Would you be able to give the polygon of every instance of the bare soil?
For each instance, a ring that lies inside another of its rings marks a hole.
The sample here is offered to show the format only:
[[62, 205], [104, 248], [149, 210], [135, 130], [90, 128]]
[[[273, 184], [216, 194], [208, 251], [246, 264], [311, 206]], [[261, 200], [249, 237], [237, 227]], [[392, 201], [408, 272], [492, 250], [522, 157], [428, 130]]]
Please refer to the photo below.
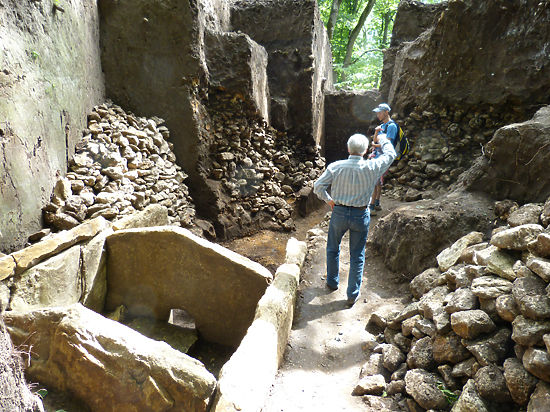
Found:
[[[327, 224], [326, 220], [321, 225], [326, 235], [311, 246], [301, 280], [294, 323], [284, 360], [263, 411], [267, 412], [314, 411], [382, 411], [380, 404], [369, 403], [369, 397], [352, 396], [351, 392], [358, 382], [361, 367], [367, 359], [362, 347], [365, 334], [365, 327], [371, 313], [382, 306], [402, 307], [411, 300], [408, 284], [400, 275], [389, 271], [371, 249], [367, 246], [365, 267], [360, 300], [351, 308], [346, 307], [347, 272], [349, 268], [349, 252], [347, 235], [343, 238], [340, 257], [340, 288], [333, 292], [325, 287], [325, 253]], [[382, 199], [384, 210], [372, 218], [371, 225], [376, 224], [377, 220], [402, 204], [388, 199]], [[385, 403], [384, 410], [395, 410], [389, 401]]]

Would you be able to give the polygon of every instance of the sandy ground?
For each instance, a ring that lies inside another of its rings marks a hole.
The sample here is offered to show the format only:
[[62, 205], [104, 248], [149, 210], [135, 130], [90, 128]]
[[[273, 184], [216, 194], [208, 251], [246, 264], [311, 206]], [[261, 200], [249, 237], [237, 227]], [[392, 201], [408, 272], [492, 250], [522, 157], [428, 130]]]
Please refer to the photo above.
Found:
[[[362, 347], [366, 324], [371, 313], [378, 308], [386, 305], [400, 307], [411, 301], [407, 283], [403, 283], [399, 275], [389, 272], [380, 260], [367, 248], [365, 269], [361, 291], [361, 299], [351, 308], [346, 307], [347, 272], [349, 267], [349, 252], [347, 234], [343, 239], [340, 257], [340, 289], [333, 293], [325, 287], [325, 266], [326, 226], [325, 237], [315, 243], [308, 256], [302, 276], [294, 323], [284, 360], [263, 411], [267, 412], [316, 411], [381, 411], [379, 407], [374, 408], [367, 405], [362, 397], [351, 396], [351, 392], [358, 382], [361, 366], [367, 359]], [[386, 209], [371, 220], [371, 225], [401, 203], [383, 199]]]

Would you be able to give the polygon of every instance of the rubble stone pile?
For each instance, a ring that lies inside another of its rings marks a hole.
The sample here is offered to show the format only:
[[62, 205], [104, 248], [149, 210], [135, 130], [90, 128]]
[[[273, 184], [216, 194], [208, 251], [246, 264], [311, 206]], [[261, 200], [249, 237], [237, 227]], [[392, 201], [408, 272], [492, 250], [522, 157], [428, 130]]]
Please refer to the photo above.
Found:
[[44, 223], [56, 230], [70, 229], [84, 220], [100, 216], [110, 220], [141, 210], [153, 202], [167, 207], [171, 224], [187, 227], [193, 224], [195, 210], [184, 181], [187, 176], [176, 162], [172, 143], [168, 142], [169, 130], [163, 125], [164, 121], [157, 117], [147, 119], [128, 113], [110, 102], [96, 107], [88, 117], [88, 128], [84, 130], [83, 137], [76, 147], [76, 152], [69, 165], [70, 170], [65, 178], [60, 178], [56, 183], [50, 202], [43, 209]]
[[408, 201], [414, 201], [424, 197], [433, 197], [430, 192], [444, 189], [457, 180], [458, 176], [471, 167], [476, 158], [482, 154], [484, 145], [491, 139], [496, 131], [505, 124], [509, 124], [519, 120], [518, 114], [513, 112], [504, 115], [492, 108], [485, 110], [469, 111], [455, 107], [445, 107], [432, 110], [418, 108], [403, 120], [395, 115], [395, 119], [405, 132], [411, 144], [411, 149], [409, 155], [401, 161], [394, 163], [390, 170], [387, 181], [388, 185], [388, 193]]
[[304, 144], [300, 141], [294, 142], [286, 133], [275, 130], [237, 97], [221, 91], [210, 91], [208, 108], [212, 124], [211, 132], [210, 165], [209, 178], [221, 183], [225, 199], [225, 208], [222, 212], [226, 219], [232, 219], [242, 226], [255, 220], [264, 220], [266, 214], [269, 218], [266, 226], [281, 227], [286, 230], [291, 230], [295, 227], [291, 216], [293, 204], [305, 188], [311, 188], [325, 167], [325, 160], [319, 155], [319, 147]]
[[473, 232], [461, 238], [437, 256], [438, 267], [427, 269], [412, 280], [410, 287], [414, 300], [401, 310], [379, 309], [369, 319], [367, 329], [370, 333], [364, 347], [370, 354], [368, 362], [363, 366], [359, 382], [353, 393], [359, 395], [391, 395], [403, 406], [415, 411], [420, 410], [486, 411], [499, 409], [515, 411], [526, 410], [550, 410], [550, 198], [543, 204], [528, 204], [520, 207], [513, 201], [496, 202], [494, 212], [508, 223], [494, 230], [488, 242], [483, 242], [483, 233]]

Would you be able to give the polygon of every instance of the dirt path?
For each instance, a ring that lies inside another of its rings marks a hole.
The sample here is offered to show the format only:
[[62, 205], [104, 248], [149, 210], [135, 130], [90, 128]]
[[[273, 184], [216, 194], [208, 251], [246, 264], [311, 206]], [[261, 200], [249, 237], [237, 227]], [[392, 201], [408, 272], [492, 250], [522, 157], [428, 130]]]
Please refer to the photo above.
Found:
[[[408, 284], [400, 282], [399, 276], [388, 271], [379, 258], [373, 256], [373, 251], [368, 249], [360, 300], [350, 310], [346, 306], [346, 295], [347, 273], [349, 266], [349, 252], [347, 234], [343, 241], [340, 260], [341, 285], [339, 290], [332, 292], [325, 288], [325, 253], [327, 224], [323, 229], [325, 234], [316, 241], [310, 253], [302, 276], [295, 319], [283, 365], [280, 369], [263, 412], [324, 411], [380, 411], [366, 406], [361, 397], [350, 396], [357, 383], [361, 367], [366, 359], [362, 346], [366, 323], [371, 313], [378, 308], [388, 305], [401, 307], [410, 300]], [[372, 219], [371, 226], [379, 219], [401, 203], [383, 199], [383, 204], [388, 208]]]

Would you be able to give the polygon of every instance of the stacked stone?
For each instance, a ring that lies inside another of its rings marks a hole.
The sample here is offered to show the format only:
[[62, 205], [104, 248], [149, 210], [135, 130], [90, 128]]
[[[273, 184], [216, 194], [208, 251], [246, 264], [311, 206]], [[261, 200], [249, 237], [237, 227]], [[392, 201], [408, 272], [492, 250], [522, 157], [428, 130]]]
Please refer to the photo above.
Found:
[[65, 178], [61, 178], [56, 182], [50, 203], [43, 208], [43, 214], [46, 225], [57, 230], [70, 229], [85, 220], [99, 216], [112, 220], [143, 209], [151, 203], [157, 203], [167, 207], [171, 224], [189, 226], [193, 223], [195, 211], [186, 186], [183, 182], [187, 176], [175, 162], [172, 143], [168, 142], [169, 132], [160, 118], [141, 118], [126, 112], [112, 102], [96, 106], [88, 118], [88, 126], [81, 141], [76, 145], [76, 152], [69, 165], [70, 170]]
[[276, 224], [287, 230], [291, 230], [294, 226], [291, 216], [294, 201], [299, 197], [302, 189], [313, 186], [314, 181], [319, 177], [325, 166], [325, 159], [319, 155], [319, 147], [305, 145], [298, 142], [293, 143], [286, 133], [278, 131], [268, 126], [264, 120], [226, 93], [217, 92], [214, 99], [211, 91], [209, 110], [212, 123], [212, 143], [210, 147], [211, 167], [209, 178], [220, 181], [225, 192], [229, 199], [229, 209], [239, 209], [236, 213], [231, 211], [227, 214], [247, 215], [247, 220], [261, 211], [269, 213]]
[[395, 116], [396, 120], [404, 130], [411, 143], [411, 151], [405, 160], [398, 162], [392, 166], [387, 180], [388, 186], [388, 194], [401, 198], [407, 201], [415, 201], [423, 197], [430, 197], [429, 193], [447, 187], [457, 180], [458, 176], [470, 167], [473, 162], [482, 152], [482, 146], [490, 140], [497, 129], [502, 126], [518, 120], [513, 114], [504, 115], [493, 108], [489, 108], [485, 111], [465, 111], [459, 108], [448, 107], [439, 109], [427, 110], [418, 107], [404, 121]]
[[507, 225], [494, 230], [489, 242], [482, 242], [482, 233], [471, 232], [437, 255], [438, 267], [427, 269], [412, 280], [410, 287], [414, 301], [401, 310], [380, 310], [371, 316], [366, 329], [372, 333], [364, 346], [371, 354], [354, 392], [359, 395], [379, 395], [384, 391], [411, 410], [489, 411], [499, 407], [505, 410], [550, 410], [550, 197], [545, 204], [529, 204], [519, 208], [511, 202], [497, 202], [495, 211], [507, 220]]

